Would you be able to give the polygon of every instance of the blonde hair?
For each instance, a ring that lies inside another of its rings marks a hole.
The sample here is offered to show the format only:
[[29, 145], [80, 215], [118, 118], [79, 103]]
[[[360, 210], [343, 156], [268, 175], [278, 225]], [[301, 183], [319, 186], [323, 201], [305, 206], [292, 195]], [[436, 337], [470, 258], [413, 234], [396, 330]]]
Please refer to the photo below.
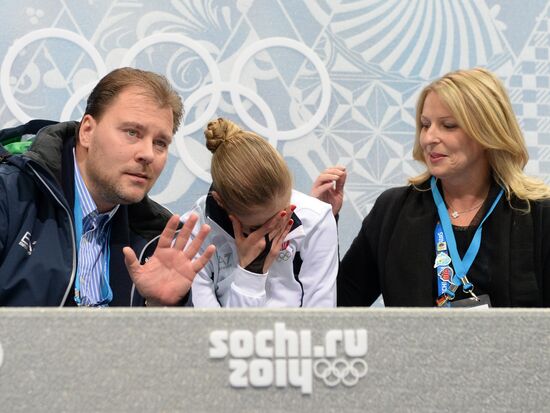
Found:
[[241, 214], [248, 212], [251, 208], [268, 204], [280, 196], [290, 196], [292, 185], [292, 179], [289, 169], [281, 155], [264, 139], [252, 132], [244, 131], [230, 120], [220, 118], [210, 122], [204, 132], [207, 147], [213, 154], [211, 165], [211, 172], [213, 183], [213, 188], [221, 198], [225, 209], [232, 213]]
[[[418, 100], [416, 110], [416, 130], [413, 151], [414, 159], [426, 164], [420, 144], [420, 135], [422, 128], [421, 117], [425, 99], [430, 92], [436, 93], [447, 105], [460, 127], [486, 150], [487, 157], [494, 179], [504, 188], [507, 199], [510, 200], [512, 195], [527, 202], [526, 211], [530, 209], [528, 201], [550, 198], [550, 188], [540, 180], [527, 176], [523, 170], [528, 160], [528, 154], [524, 139], [505, 89], [499, 79], [491, 72], [483, 68], [468, 69], [451, 72], [436, 80], [423, 89]], [[417, 185], [425, 181], [431, 176], [427, 170], [420, 175], [409, 179], [410, 184]]]

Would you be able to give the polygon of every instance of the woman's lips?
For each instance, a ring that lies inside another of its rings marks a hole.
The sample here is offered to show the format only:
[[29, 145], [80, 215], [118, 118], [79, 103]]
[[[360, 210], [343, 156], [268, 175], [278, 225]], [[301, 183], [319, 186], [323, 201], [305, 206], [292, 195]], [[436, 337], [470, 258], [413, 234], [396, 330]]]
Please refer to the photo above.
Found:
[[441, 160], [445, 158], [446, 156], [446, 155], [434, 152], [431, 152], [429, 155], [429, 157], [432, 162], [436, 162]]

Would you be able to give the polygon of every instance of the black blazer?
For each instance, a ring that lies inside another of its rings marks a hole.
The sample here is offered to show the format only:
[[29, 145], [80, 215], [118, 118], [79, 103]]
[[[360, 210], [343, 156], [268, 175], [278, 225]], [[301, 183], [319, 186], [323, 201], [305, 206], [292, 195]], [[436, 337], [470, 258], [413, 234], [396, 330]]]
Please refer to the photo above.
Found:
[[[438, 217], [428, 181], [417, 187], [409, 186], [389, 189], [380, 195], [371, 211], [363, 221], [361, 229], [340, 264], [337, 286], [339, 306], [370, 306], [381, 293], [386, 306], [434, 306], [437, 295], [436, 271], [434, 267], [435, 256], [434, 231]], [[483, 225], [481, 246], [478, 254], [467, 275], [477, 294], [489, 294], [493, 307], [537, 307], [550, 305], [550, 200], [531, 202], [531, 212], [527, 214], [511, 207], [510, 202], [519, 208], [523, 204], [516, 198], [508, 201], [504, 195]], [[495, 184], [482, 208], [482, 215], [490, 207], [499, 189]]]

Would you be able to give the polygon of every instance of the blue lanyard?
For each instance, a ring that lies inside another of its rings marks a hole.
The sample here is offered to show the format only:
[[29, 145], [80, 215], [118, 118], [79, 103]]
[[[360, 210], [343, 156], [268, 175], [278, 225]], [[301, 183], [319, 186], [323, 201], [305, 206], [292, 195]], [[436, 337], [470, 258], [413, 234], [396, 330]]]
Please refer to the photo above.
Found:
[[[103, 275], [103, 279], [101, 283], [101, 294], [102, 300], [97, 304], [101, 306], [106, 305], [112, 300], [112, 291], [110, 287], [110, 270], [109, 266], [110, 260], [110, 225], [103, 250], [105, 259], [105, 270]], [[82, 237], [82, 210], [79, 197], [75, 187], [74, 217], [76, 237], [77, 257], [78, 257], [80, 246], [80, 241]], [[80, 276], [77, 271], [75, 279], [75, 301], [79, 306], [81, 305], [80, 290]]]
[[473, 286], [468, 280], [466, 276], [480, 248], [482, 233], [482, 225], [494, 209], [502, 196], [504, 191], [501, 188], [492, 205], [487, 212], [478, 227], [463, 259], [460, 258], [458, 251], [454, 234], [447, 210], [447, 207], [438, 189], [435, 177], [431, 177], [431, 185], [432, 195], [437, 208], [442, 230], [454, 269], [454, 274], [452, 277], [451, 283], [445, 293], [449, 299], [454, 298], [454, 291], [462, 284], [464, 292], [472, 292]]
[[[451, 282], [453, 278], [454, 271], [450, 265], [451, 259], [449, 256], [448, 248], [445, 236], [440, 222], [438, 220], [434, 233], [436, 256], [436, 261], [433, 268], [436, 268], [438, 288], [438, 297], [445, 297], [445, 295], [448, 291], [451, 295], [455, 293], [450, 288]], [[449, 307], [451, 303], [445, 300], [437, 305], [439, 306]]]

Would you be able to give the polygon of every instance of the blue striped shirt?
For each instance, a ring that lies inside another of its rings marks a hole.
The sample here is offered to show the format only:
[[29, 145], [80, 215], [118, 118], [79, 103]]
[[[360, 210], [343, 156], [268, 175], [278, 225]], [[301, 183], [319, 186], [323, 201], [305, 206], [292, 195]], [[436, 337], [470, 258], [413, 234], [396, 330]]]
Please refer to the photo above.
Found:
[[78, 249], [77, 279], [75, 283], [75, 301], [82, 306], [107, 306], [112, 299], [112, 292], [109, 284], [108, 273], [109, 242], [111, 219], [120, 205], [115, 206], [111, 211], [104, 213], [99, 213], [96, 205], [84, 183], [75, 156], [74, 160], [75, 192], [79, 202], [75, 202], [75, 208], [80, 204], [80, 214], [75, 210], [75, 220], [79, 214], [82, 218], [81, 225], [76, 222], [76, 227], [81, 229], [77, 235], [81, 239], [77, 239]]

